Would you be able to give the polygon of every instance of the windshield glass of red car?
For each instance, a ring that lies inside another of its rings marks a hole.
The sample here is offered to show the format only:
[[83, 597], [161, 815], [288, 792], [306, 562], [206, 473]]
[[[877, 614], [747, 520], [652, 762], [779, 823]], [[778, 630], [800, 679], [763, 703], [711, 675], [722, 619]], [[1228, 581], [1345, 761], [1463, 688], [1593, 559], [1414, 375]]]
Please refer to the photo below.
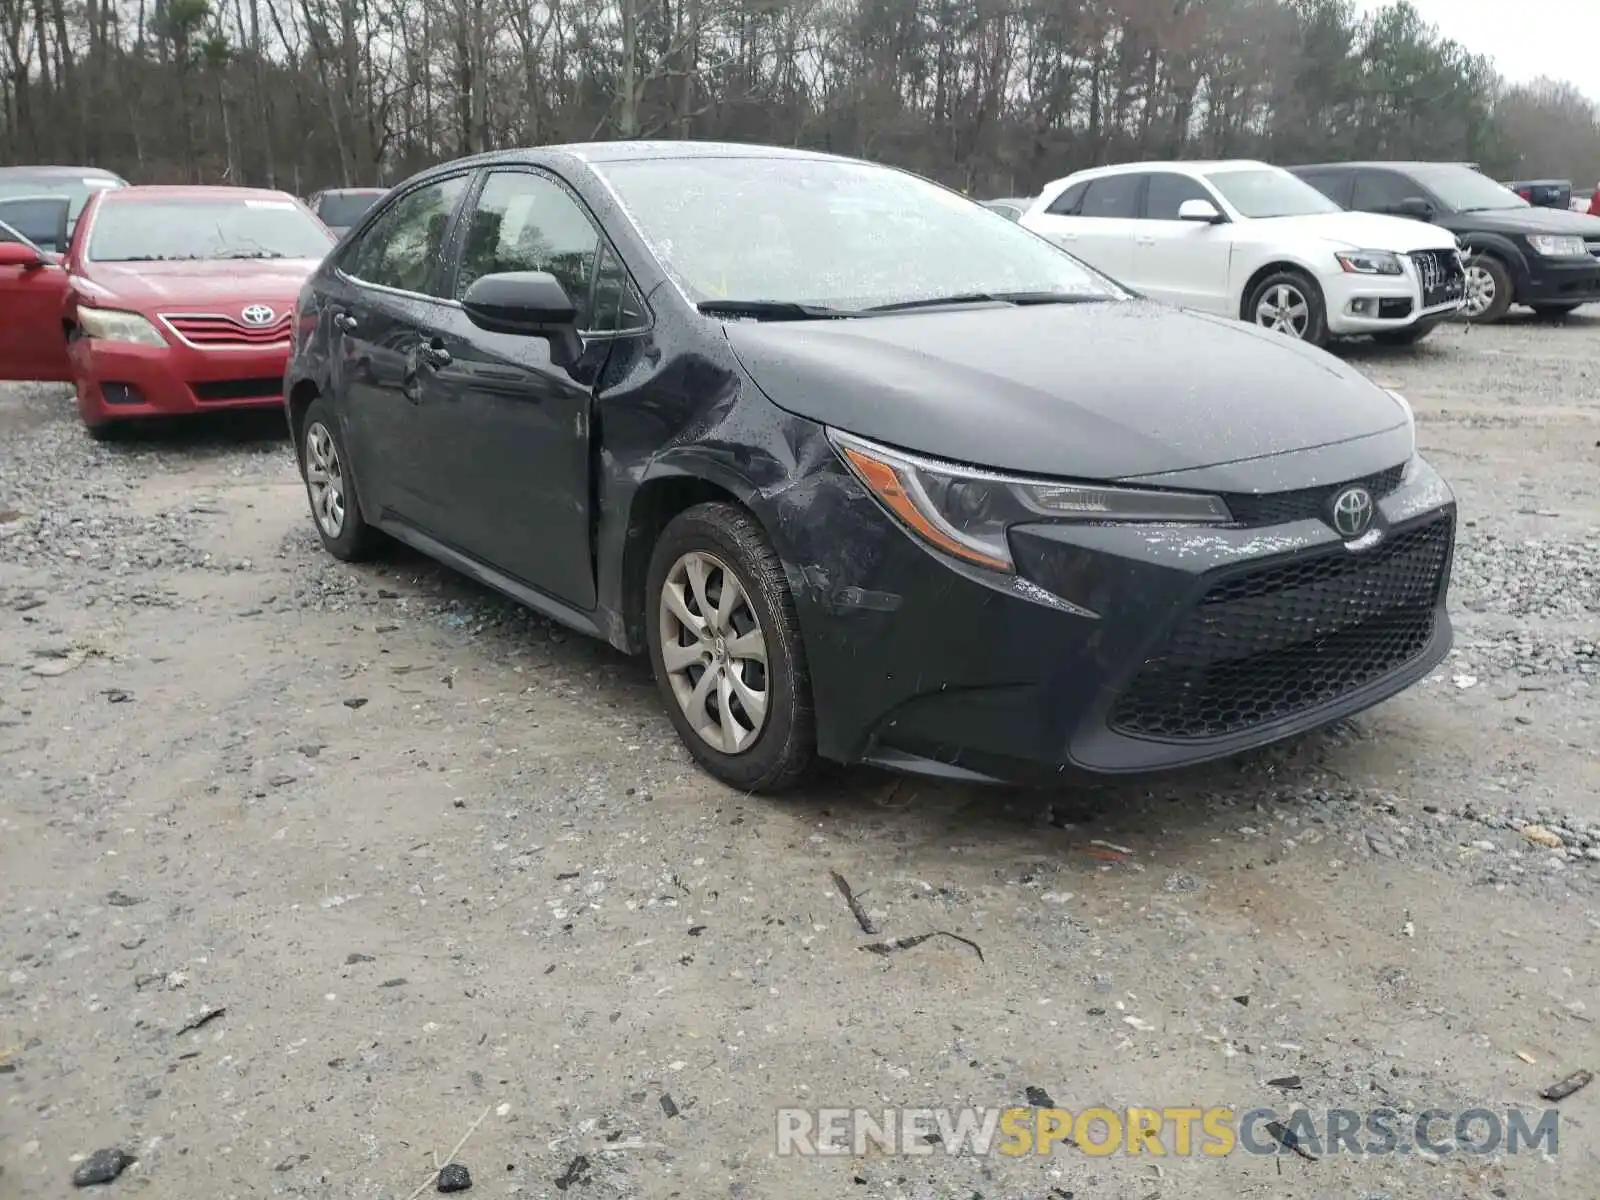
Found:
[[166, 260], [289, 259], [321, 260], [333, 244], [330, 233], [309, 213], [291, 202], [267, 199], [172, 199], [107, 202], [94, 217], [87, 257], [94, 262], [118, 262]]

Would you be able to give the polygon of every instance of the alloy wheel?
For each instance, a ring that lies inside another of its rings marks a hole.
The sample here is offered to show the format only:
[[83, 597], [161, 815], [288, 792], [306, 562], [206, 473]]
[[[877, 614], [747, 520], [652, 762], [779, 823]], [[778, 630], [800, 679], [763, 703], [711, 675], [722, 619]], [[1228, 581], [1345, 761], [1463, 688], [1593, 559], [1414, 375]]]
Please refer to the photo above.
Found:
[[1256, 323], [1263, 327], [1303, 339], [1306, 335], [1311, 319], [1311, 306], [1303, 293], [1291, 284], [1279, 283], [1267, 290], [1260, 298], [1256, 311]]
[[337, 539], [343, 531], [345, 520], [345, 492], [342, 465], [337, 446], [331, 434], [321, 422], [314, 422], [308, 427], [305, 439], [306, 478], [314, 517], [323, 533], [330, 539]]
[[1476, 262], [1468, 265], [1465, 272], [1465, 300], [1462, 310], [1463, 315], [1470, 318], [1480, 316], [1494, 304], [1497, 292], [1496, 282], [1491, 272], [1481, 264]]
[[659, 600], [659, 627], [662, 662], [673, 694], [696, 735], [714, 750], [727, 755], [741, 754], [755, 743], [767, 720], [769, 693], [767, 644], [757, 613], [741, 580], [723, 561], [705, 551], [691, 551], [679, 557], [665, 577]]

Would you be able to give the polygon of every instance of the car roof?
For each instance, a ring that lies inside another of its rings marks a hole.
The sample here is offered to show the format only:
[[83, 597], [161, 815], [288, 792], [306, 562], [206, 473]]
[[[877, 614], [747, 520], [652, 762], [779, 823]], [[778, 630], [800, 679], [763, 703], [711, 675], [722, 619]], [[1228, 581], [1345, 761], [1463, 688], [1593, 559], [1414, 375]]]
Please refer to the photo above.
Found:
[[[1236, 159], [1218, 159], [1214, 160], [1188, 160], [1138, 161], [1087, 168], [1053, 180], [1044, 190], [1049, 191], [1060, 187], [1069, 181], [1078, 182], [1117, 175], [1168, 172], [1193, 176], [1203, 174], [1249, 170], [1275, 169], [1272, 164], [1258, 160]], [[1037, 197], [1028, 201], [1030, 205], [1036, 202]]]
[[859, 163], [864, 160], [803, 149], [760, 144], [687, 140], [657, 140], [568, 143], [493, 151], [444, 163], [424, 174], [431, 175], [442, 170], [565, 159], [589, 165], [630, 161], [758, 158]]
[[0, 178], [89, 178], [121, 180], [121, 177], [110, 171], [102, 168], [58, 165], [19, 165], [21, 166], [0, 167]]
[[338, 187], [322, 189], [316, 194], [323, 196], [362, 195], [368, 194], [381, 195], [386, 193], [389, 189], [382, 187]]
[[1476, 170], [1476, 165], [1465, 162], [1441, 161], [1391, 161], [1373, 160], [1366, 161], [1297, 164], [1286, 169], [1293, 171], [1310, 170], [1358, 169], [1385, 169], [1412, 170], [1420, 168], [1459, 167]]
[[136, 203], [145, 199], [262, 199], [294, 201], [294, 197], [287, 192], [271, 189], [229, 186], [185, 185], [142, 185], [125, 187], [105, 194], [101, 202]]

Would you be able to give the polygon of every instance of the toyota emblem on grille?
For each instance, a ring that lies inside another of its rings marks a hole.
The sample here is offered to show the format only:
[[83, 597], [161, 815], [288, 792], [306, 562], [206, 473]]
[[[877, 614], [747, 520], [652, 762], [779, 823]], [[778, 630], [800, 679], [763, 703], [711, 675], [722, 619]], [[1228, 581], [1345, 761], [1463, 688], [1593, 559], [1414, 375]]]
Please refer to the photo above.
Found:
[[1350, 487], [1339, 493], [1333, 502], [1331, 512], [1332, 523], [1336, 531], [1347, 540], [1358, 538], [1366, 532], [1371, 525], [1374, 513], [1374, 502], [1370, 493], [1365, 487]]
[[243, 321], [247, 324], [255, 326], [265, 326], [271, 324], [276, 315], [273, 309], [264, 305], [256, 304], [244, 308], [241, 314]]

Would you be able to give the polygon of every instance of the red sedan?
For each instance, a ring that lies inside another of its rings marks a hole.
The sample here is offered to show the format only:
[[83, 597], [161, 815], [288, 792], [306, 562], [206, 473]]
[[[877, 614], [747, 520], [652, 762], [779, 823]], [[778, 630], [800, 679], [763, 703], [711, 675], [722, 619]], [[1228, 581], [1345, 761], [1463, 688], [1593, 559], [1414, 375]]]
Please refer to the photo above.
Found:
[[[0, 205], [0, 379], [71, 380], [76, 386], [78, 410], [90, 431], [102, 437], [129, 419], [227, 408], [279, 406], [294, 304], [303, 283], [335, 242], [334, 237], [300, 201], [283, 192], [231, 187], [130, 187], [94, 194], [77, 223], [65, 256], [55, 257], [7, 221], [8, 210]], [[28, 219], [47, 225], [33, 201]]]

